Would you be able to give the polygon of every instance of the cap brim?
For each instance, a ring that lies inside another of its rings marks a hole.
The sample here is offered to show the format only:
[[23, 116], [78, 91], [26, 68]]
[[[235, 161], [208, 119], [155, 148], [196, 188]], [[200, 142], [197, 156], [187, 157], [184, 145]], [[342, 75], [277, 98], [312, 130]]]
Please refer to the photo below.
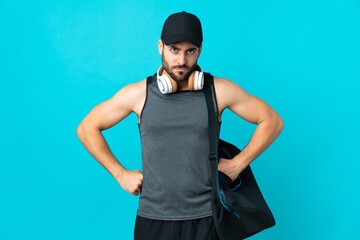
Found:
[[179, 34], [169, 35], [163, 38], [165, 44], [167, 45], [182, 41], [188, 41], [192, 43], [199, 48], [200, 48], [201, 44], [202, 41], [197, 38], [196, 39], [193, 35], [182, 33], [183, 34]]

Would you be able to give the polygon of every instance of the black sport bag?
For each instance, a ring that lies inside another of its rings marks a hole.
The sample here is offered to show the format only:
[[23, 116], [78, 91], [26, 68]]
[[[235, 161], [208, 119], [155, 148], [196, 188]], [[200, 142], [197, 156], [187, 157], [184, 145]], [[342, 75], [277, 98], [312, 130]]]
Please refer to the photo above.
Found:
[[209, 73], [204, 73], [204, 90], [208, 113], [208, 123], [209, 135], [210, 153], [209, 157], [211, 170], [212, 190], [212, 197], [211, 201], [213, 216], [217, 233], [218, 233], [220, 240], [240, 240], [251, 236], [263, 230], [271, 227], [275, 225], [275, 220], [272, 213], [263, 197], [252, 172], [249, 164], [240, 174], [236, 180], [232, 181], [230, 177], [218, 170], [218, 158], [222, 158], [231, 159], [241, 152], [237, 147], [225, 141], [219, 139], [220, 129], [220, 123], [218, 121], [218, 110], [216, 101], [216, 97], [214, 89], [213, 76]]

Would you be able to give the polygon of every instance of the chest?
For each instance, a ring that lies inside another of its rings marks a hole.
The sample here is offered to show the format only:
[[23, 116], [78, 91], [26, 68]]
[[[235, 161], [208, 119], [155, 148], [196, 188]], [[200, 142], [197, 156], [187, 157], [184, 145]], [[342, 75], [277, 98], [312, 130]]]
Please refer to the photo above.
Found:
[[174, 128], [182, 131], [207, 130], [207, 108], [204, 95], [202, 91], [193, 92], [189, 91], [179, 92], [172, 94], [163, 95], [153, 86], [149, 87], [147, 99], [142, 112], [140, 121], [141, 127], [153, 131], [171, 132]]
[[[187, 99], [188, 101], [183, 102], [184, 104], [173, 107], [169, 107], [169, 105], [163, 106], [165, 105], [152, 106], [155, 108], [166, 110], [171, 119], [171, 116], [177, 116], [177, 114], [173, 114], [183, 111], [184, 112], [189, 112], [187, 108], [191, 107], [192, 104], [199, 104], [199, 102], [197, 102], [193, 99], [189, 98], [191, 99]], [[222, 114], [226, 107], [225, 98], [223, 89], [221, 89], [222, 85], [218, 83], [217, 79], [218, 78], [214, 77], [214, 85], [217, 104], [219, 112], [218, 121], [221, 122], [221, 120]], [[143, 81], [143, 86], [141, 86], [141, 90], [142, 89], [138, 103], [135, 107], [134, 110], [138, 118], [138, 122], [140, 125], [141, 119], [141, 115], [142, 111], [146, 104], [146, 94], [147, 96], [146, 87], [146, 83], [147, 82]], [[188, 94], [191, 92], [179, 92], [174, 94], [176, 97], [172, 98], [173, 101], [183, 101], [183, 99], [181, 99], [181, 95]], [[166, 103], [166, 100], [164, 99], [163, 103]], [[199, 110], [199, 106], [195, 106], [198, 108]]]

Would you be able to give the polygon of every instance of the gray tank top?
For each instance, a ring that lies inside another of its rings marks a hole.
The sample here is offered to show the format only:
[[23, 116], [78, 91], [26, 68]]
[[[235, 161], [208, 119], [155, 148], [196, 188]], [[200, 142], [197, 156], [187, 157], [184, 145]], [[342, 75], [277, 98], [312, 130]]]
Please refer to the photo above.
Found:
[[138, 215], [143, 217], [161, 220], [184, 220], [212, 216], [211, 199], [211, 180], [209, 156], [208, 118], [205, 97], [203, 90], [195, 91], [180, 91], [170, 94], [162, 94], [158, 87], [155, 74], [147, 78], [146, 100], [140, 116], [140, 124], [138, 124], [141, 142], [143, 181], [142, 190], [139, 200]]

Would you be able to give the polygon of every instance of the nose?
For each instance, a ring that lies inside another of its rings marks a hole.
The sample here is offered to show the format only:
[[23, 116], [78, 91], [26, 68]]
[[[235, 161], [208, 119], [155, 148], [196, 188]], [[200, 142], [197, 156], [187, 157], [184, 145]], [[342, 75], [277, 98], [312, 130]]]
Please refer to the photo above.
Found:
[[179, 53], [178, 61], [178, 65], [180, 65], [181, 66], [186, 64], [186, 54], [185, 53], [181, 53], [180, 55]]

